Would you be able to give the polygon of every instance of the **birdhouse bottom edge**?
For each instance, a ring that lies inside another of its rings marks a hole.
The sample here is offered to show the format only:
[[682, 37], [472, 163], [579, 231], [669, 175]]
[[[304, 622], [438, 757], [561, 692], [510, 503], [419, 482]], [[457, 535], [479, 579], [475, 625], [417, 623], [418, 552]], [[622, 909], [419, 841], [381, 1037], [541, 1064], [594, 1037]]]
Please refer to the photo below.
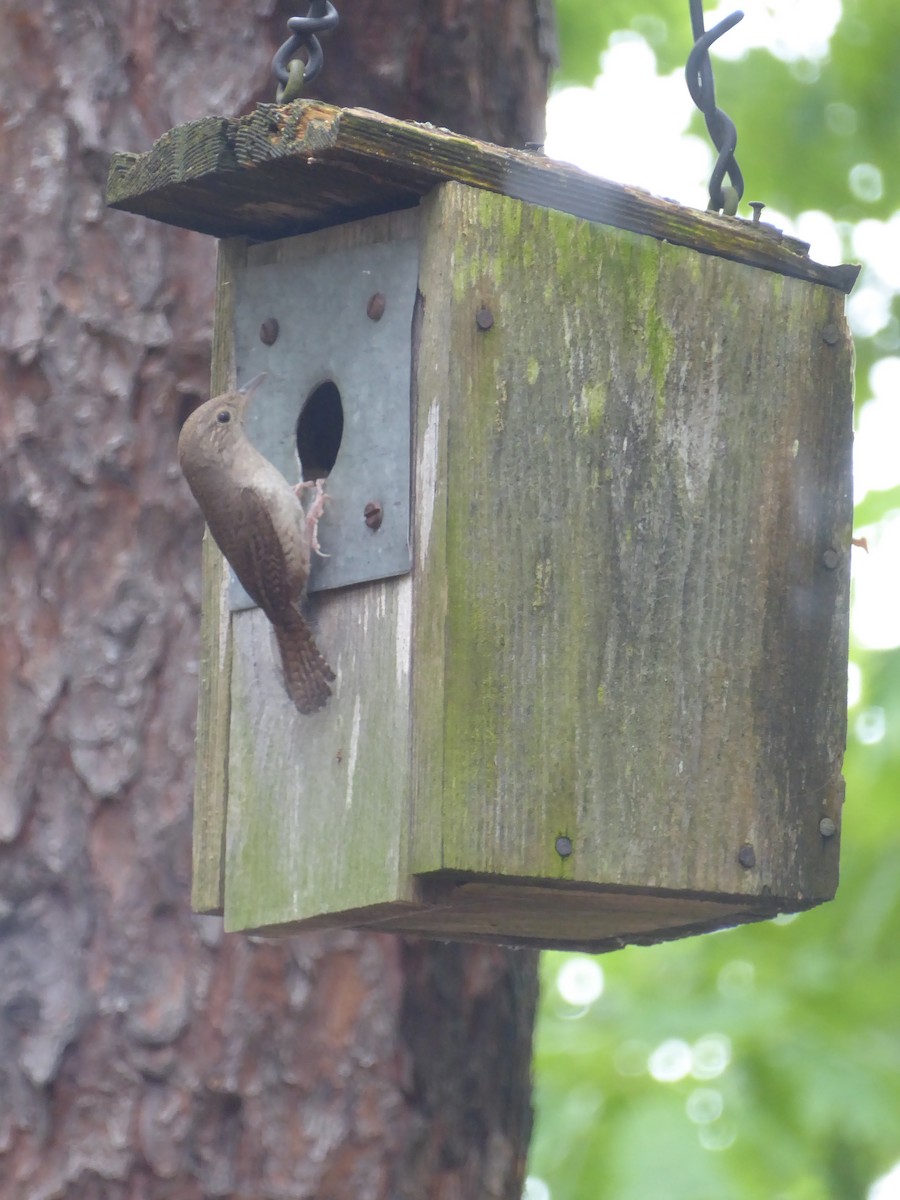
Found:
[[448, 940], [601, 953], [632, 945], [651, 945], [813, 908], [831, 897], [733, 896], [677, 892], [666, 889], [584, 886], [565, 881], [512, 881], [506, 877], [439, 871], [415, 877], [415, 899], [338, 912], [246, 930], [260, 936], [281, 937], [314, 930], [345, 928]]

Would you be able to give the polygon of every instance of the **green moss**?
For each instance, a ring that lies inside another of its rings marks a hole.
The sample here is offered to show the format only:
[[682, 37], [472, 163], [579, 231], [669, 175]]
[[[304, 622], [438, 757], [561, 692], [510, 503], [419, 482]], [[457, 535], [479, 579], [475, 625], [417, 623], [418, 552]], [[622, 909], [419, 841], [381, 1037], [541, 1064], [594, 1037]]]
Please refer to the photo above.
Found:
[[676, 350], [676, 340], [666, 321], [659, 313], [657, 308], [648, 313], [647, 330], [647, 349], [649, 357], [650, 373], [654, 391], [657, 418], [661, 419], [665, 411], [666, 391], [668, 375]]
[[572, 398], [571, 410], [574, 433], [579, 437], [594, 438], [600, 430], [605, 412], [607, 394], [605, 381], [593, 380], [584, 383]]
[[531, 606], [535, 610], [545, 607], [547, 599], [547, 594], [552, 578], [553, 571], [551, 559], [543, 558], [537, 561], [535, 568], [534, 597]]

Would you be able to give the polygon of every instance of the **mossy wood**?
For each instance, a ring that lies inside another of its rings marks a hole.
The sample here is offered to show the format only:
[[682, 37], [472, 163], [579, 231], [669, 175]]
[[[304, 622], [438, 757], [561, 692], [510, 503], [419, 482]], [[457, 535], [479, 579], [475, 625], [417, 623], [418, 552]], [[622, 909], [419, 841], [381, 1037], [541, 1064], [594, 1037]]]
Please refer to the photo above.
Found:
[[413, 206], [438, 183], [451, 180], [788, 275], [822, 282], [849, 292], [860, 270], [856, 265], [826, 266], [810, 260], [806, 243], [785, 236], [772, 225], [696, 211], [531, 152], [502, 147], [423, 124], [403, 121], [363, 109], [342, 109], [314, 100], [301, 99], [287, 105], [261, 104], [249, 115], [235, 118], [209, 117], [171, 129], [146, 154], [116, 153], [111, 158], [107, 201], [115, 207], [223, 238], [245, 235], [255, 240], [281, 238], [369, 215]]
[[[405, 577], [315, 595], [308, 606], [318, 642], [338, 672], [334, 696], [322, 713], [301, 718], [283, 693], [268, 624], [258, 611], [229, 614], [215, 554], [208, 554], [195, 846], [195, 906], [225, 913], [227, 928], [280, 932], [344, 924], [446, 937], [598, 949], [677, 936], [808, 907], [834, 895], [840, 836], [822, 836], [823, 817], [839, 827], [842, 796], [851, 510], [850, 480], [852, 351], [839, 288], [781, 275], [455, 183], [437, 186], [403, 221], [377, 218], [306, 235], [303, 255], [400, 235], [420, 239], [419, 293], [413, 326], [413, 571]], [[234, 374], [229, 299], [244, 264], [274, 251], [240, 238], [222, 243], [214, 390]]]

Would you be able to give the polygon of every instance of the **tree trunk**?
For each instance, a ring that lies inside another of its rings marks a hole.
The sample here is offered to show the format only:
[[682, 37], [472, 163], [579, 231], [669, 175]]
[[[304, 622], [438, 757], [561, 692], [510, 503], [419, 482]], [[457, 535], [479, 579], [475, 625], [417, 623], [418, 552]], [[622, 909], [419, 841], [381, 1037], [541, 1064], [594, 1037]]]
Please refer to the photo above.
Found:
[[[143, 150], [168, 127], [208, 113], [233, 114], [274, 93], [267, 65], [293, 10], [281, 5], [217, 4], [52, 0], [38, 7], [6, 0], [3, 38], [0, 245], [6, 287], [0, 301], [0, 549], [4, 581], [0, 649], [0, 1197], [313, 1197], [317, 1199], [519, 1197], [530, 1123], [529, 1058], [537, 979], [533, 955], [344, 933], [269, 943], [222, 934], [219, 921], [189, 913], [190, 806], [197, 671], [201, 518], [177, 470], [175, 448], [180, 422], [207, 390], [215, 249], [210, 239], [104, 210], [106, 163], [111, 148]], [[543, 0], [406, 0], [394, 6], [354, 0], [329, 43], [318, 95], [514, 144], [540, 139], [551, 30]]]

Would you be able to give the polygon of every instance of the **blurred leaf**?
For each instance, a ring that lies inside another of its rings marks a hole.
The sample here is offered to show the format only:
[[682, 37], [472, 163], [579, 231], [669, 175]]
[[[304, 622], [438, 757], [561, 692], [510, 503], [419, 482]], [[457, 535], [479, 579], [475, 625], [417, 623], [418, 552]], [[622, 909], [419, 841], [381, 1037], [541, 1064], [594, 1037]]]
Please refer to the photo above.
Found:
[[900, 485], [889, 489], [869, 491], [856, 506], [854, 512], [854, 522], [856, 529], [872, 525], [900, 510]]
[[640, 33], [654, 49], [661, 72], [683, 67], [692, 44], [688, 0], [681, 3], [676, 0], [634, 0], [557, 0], [556, 7], [561, 50], [561, 62], [554, 82], [558, 86], [573, 84], [592, 85], [599, 69], [599, 57], [612, 34], [624, 32]]

